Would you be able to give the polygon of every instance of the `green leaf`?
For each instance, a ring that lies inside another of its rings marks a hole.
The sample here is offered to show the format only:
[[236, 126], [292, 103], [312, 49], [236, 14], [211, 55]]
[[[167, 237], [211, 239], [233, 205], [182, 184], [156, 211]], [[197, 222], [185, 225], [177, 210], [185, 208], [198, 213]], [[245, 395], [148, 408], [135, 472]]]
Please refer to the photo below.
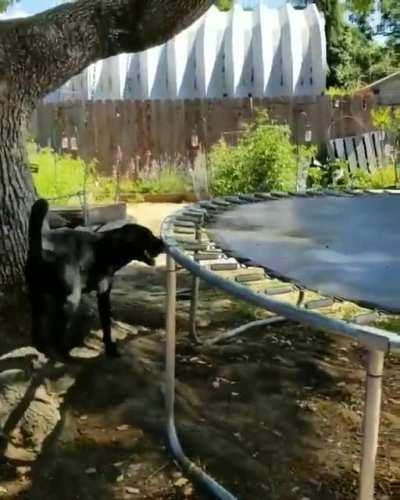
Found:
[[0, 0], [0, 12], [1, 12], [5, 11], [8, 7], [12, 5], [18, 1], [20, 0]]

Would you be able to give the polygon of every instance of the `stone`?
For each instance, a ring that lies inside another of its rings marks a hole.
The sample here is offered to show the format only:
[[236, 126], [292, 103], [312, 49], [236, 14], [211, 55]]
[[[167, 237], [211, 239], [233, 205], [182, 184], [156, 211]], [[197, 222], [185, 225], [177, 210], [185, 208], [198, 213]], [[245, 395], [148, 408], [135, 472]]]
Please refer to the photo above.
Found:
[[174, 482], [174, 486], [178, 487], [182, 487], [186, 485], [189, 481], [187, 478], [183, 477], [181, 477]]
[[0, 357], [0, 384], [0, 428], [4, 430], [0, 437], [3, 441], [4, 457], [8, 459], [30, 462], [35, 460], [40, 454], [46, 438], [52, 434], [61, 418], [60, 409], [63, 400], [57, 392], [65, 392], [65, 385], [69, 387], [75, 382], [72, 376], [65, 384], [60, 384], [63, 388], [53, 386], [54, 380], [56, 385], [58, 380], [66, 374], [63, 365], [50, 365], [44, 356], [32, 347], [24, 347], [8, 353]]
[[20, 466], [16, 468], [17, 474], [20, 476], [24, 476], [30, 474], [32, 469], [30, 466]]
[[183, 495], [186, 497], [192, 496], [194, 493], [193, 485], [189, 484], [185, 486], [183, 490]]
[[137, 488], [130, 487], [126, 487], [125, 489], [126, 493], [135, 495], [139, 495], [140, 494], [140, 490]]

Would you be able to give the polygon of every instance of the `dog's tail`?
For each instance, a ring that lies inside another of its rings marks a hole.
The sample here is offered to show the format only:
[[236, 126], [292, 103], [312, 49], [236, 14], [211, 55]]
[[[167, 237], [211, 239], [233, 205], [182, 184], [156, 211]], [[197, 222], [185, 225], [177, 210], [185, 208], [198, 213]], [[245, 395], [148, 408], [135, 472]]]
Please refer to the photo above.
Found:
[[42, 229], [44, 221], [48, 211], [48, 202], [43, 199], [39, 199], [33, 204], [31, 211], [29, 223], [29, 244], [28, 253], [31, 258], [40, 258], [42, 250]]

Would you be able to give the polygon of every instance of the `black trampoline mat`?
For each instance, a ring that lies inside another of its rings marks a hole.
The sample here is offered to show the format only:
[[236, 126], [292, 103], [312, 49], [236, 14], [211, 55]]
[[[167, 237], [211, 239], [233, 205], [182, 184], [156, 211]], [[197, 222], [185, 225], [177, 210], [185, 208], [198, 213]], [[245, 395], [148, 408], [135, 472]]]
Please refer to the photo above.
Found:
[[208, 229], [213, 239], [222, 249], [232, 251], [234, 255], [250, 260], [278, 276], [320, 293], [345, 299], [364, 305], [395, 313], [400, 313], [400, 194], [369, 195], [343, 197], [327, 196], [307, 198], [297, 197], [244, 205], [221, 214]]

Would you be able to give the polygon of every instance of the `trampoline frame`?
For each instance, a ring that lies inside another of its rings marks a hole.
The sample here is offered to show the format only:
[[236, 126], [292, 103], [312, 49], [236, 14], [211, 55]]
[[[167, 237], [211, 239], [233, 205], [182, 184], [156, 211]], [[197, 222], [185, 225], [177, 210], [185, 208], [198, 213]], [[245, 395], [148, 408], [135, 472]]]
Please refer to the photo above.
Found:
[[[374, 496], [376, 459], [378, 444], [384, 359], [387, 352], [400, 353], [400, 336], [378, 328], [331, 318], [317, 312], [300, 307], [300, 302], [295, 306], [256, 292], [241, 284], [227, 279], [210, 270], [187, 254], [188, 248], [196, 253], [200, 249], [196, 243], [200, 238], [201, 228], [209, 212], [213, 215], [233, 205], [275, 199], [289, 195], [281, 193], [262, 193], [256, 195], [229, 197], [196, 204], [179, 211], [166, 218], [162, 227], [162, 237], [165, 244], [167, 256], [166, 346], [166, 360], [165, 391], [167, 440], [172, 453], [183, 469], [218, 499], [229, 500], [236, 498], [187, 458], [180, 444], [175, 425], [174, 407], [175, 395], [176, 301], [176, 275], [179, 265], [193, 275], [193, 292], [190, 315], [191, 333], [196, 341], [195, 321], [200, 279], [236, 298], [275, 313], [279, 319], [284, 318], [307, 325], [313, 328], [349, 338], [363, 345], [368, 351], [368, 359], [366, 369], [366, 391], [364, 408], [362, 448], [359, 481], [359, 500], [373, 500]], [[195, 231], [195, 241], [192, 245], [186, 246], [176, 239], [175, 227], [186, 222]], [[339, 192], [310, 192], [308, 193], [294, 193], [289, 196], [342, 196]], [[379, 193], [400, 194], [398, 191], [373, 190], [364, 192], [352, 191], [344, 195], [348, 196]]]

